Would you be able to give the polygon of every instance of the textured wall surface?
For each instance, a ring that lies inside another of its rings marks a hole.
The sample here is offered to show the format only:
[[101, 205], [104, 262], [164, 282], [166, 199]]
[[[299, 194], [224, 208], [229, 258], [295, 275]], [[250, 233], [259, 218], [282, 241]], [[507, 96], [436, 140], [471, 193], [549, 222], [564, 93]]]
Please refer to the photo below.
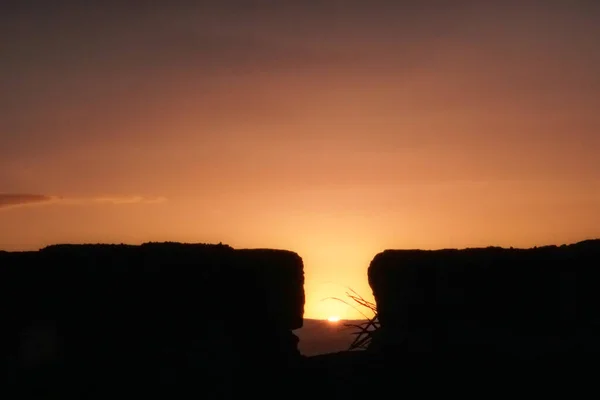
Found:
[[236, 250], [226, 245], [192, 245], [164, 243], [137, 246], [115, 245], [56, 245], [36, 252], [0, 253], [0, 282], [3, 366], [12, 381], [36, 381], [36, 374], [54, 383], [62, 381], [79, 382], [80, 386], [97, 386], [110, 387], [112, 383], [132, 387], [141, 382], [159, 382], [183, 388], [187, 382], [219, 390], [228, 386], [219, 380], [232, 378], [231, 371], [238, 367], [249, 368], [268, 362], [273, 366], [286, 367], [300, 358], [293, 330], [302, 327], [304, 302], [303, 260], [294, 252], [266, 249]]
[[600, 347], [595, 336], [600, 332], [599, 308], [600, 304], [600, 239], [561, 246], [550, 246], [528, 249], [480, 248], [476, 249], [427, 251], [413, 250], [387, 250], [375, 256], [368, 270], [369, 281], [375, 297], [382, 326], [378, 344], [397, 349], [428, 351], [457, 350], [486, 350], [520, 354], [542, 353], [549, 351], [598, 351]]

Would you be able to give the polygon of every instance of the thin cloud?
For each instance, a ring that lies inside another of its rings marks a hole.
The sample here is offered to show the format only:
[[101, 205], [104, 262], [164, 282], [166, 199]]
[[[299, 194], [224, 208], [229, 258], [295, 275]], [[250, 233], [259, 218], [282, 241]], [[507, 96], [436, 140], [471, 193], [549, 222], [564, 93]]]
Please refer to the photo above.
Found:
[[140, 204], [159, 204], [168, 200], [164, 197], [127, 196], [109, 196], [87, 197], [68, 197], [52, 196], [37, 194], [0, 194], [0, 210], [10, 209], [12, 208], [51, 205], [92, 205], [96, 204], [115, 205]]
[[84, 204], [89, 202], [93, 203], [102, 204], [111, 204], [115, 205], [128, 204], [157, 204], [165, 202], [167, 198], [161, 197], [154, 197], [132, 196], [107, 196], [105, 197], [99, 197], [88, 199], [71, 199], [77, 202], [84, 203]]
[[41, 204], [51, 202], [54, 198], [51, 196], [42, 195], [36, 194], [0, 194], [0, 209], [12, 207]]

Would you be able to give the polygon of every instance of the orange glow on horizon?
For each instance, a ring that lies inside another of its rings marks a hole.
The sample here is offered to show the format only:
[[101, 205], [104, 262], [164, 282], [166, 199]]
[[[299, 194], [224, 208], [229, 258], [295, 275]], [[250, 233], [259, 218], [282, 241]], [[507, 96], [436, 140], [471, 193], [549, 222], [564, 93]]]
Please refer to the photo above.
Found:
[[118, 9], [98, 3], [93, 13], [27, 6], [11, 7], [1, 17], [3, 34], [11, 44], [2, 48], [0, 106], [0, 250], [30, 250], [57, 243], [141, 243], [151, 241], [222, 243], [238, 248], [274, 248], [294, 251], [303, 257], [306, 295], [305, 318], [325, 320], [335, 315], [345, 320], [365, 318], [350, 306], [327, 298], [346, 299], [349, 288], [373, 302], [366, 271], [375, 254], [388, 248], [427, 249], [498, 246], [523, 247], [569, 243], [600, 237], [600, 102], [597, 72], [600, 68], [600, 15], [590, 1], [524, 6], [511, 2], [473, 2], [467, 7], [422, 5], [407, 8], [402, 2], [313, 2], [287, 0], [274, 7], [247, 5], [237, 8], [218, 0], [205, 2], [159, 3], [145, 7], [142, 18], [135, 6]]

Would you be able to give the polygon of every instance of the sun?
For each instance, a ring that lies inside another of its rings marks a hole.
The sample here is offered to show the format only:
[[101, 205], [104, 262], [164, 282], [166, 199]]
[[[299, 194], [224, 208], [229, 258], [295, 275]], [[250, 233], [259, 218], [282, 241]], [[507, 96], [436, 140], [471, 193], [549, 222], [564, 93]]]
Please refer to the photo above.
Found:
[[328, 321], [332, 323], [336, 323], [340, 321], [340, 317], [338, 316], [331, 316], [327, 318]]

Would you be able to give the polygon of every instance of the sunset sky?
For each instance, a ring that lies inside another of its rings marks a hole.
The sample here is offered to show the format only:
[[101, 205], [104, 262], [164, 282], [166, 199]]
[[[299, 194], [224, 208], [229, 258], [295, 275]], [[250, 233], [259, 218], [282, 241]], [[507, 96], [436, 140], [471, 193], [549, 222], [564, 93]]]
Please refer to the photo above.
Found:
[[343, 296], [346, 285], [371, 298], [366, 272], [373, 255], [386, 248], [434, 248], [496, 245], [522, 247], [575, 242], [600, 235], [600, 2], [571, 0], [435, 1], [331, 0], [241, 1], [163, 1], [97, 1], [8, 1], [0, 3], [0, 250], [36, 249], [52, 243], [171, 241], [225, 243], [237, 248], [264, 247], [296, 250], [305, 262], [306, 318], [356, 317], [350, 308], [336, 301], [320, 301], [329, 296]]

